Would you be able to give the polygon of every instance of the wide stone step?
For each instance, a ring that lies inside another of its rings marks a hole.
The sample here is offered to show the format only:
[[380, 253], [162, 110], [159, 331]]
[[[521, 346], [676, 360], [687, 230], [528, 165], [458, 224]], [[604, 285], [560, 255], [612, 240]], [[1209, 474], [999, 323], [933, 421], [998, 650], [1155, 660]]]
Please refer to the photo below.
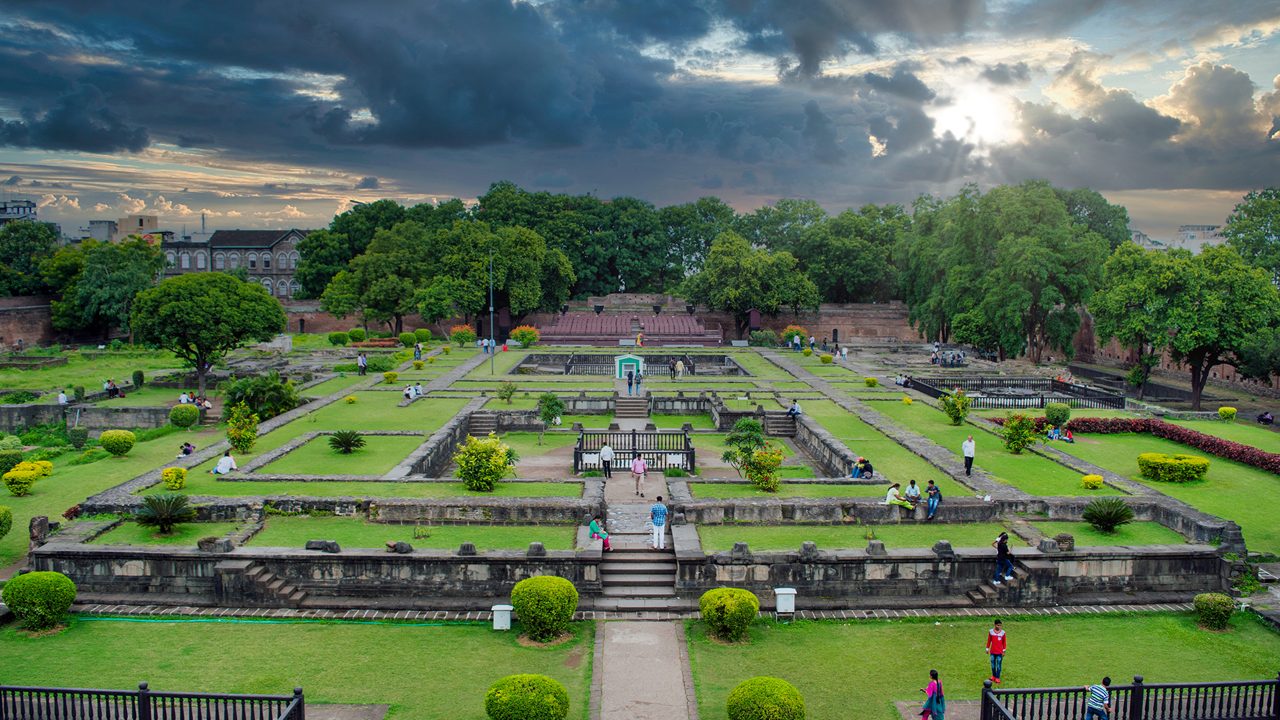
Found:
[[602, 568], [601, 577], [603, 587], [665, 587], [669, 589], [674, 587], [676, 576], [675, 572], [667, 573], [635, 574], [627, 573], [621, 574], [604, 572]]
[[614, 561], [612, 557], [607, 556], [610, 560], [602, 561], [599, 566], [600, 572], [605, 573], [628, 573], [637, 574], [660, 573], [669, 573], [673, 574], [677, 571], [675, 561], [667, 562], [650, 562], [646, 561], [624, 562]]
[[674, 563], [674, 552], [657, 551], [650, 549], [647, 545], [632, 547], [616, 547], [610, 552], [605, 555], [609, 562], [618, 563], [626, 562], [643, 563], [664, 563], [669, 562]]
[[602, 595], [606, 597], [631, 598], [675, 598], [674, 583], [665, 587], [651, 586], [606, 586], [602, 588]]

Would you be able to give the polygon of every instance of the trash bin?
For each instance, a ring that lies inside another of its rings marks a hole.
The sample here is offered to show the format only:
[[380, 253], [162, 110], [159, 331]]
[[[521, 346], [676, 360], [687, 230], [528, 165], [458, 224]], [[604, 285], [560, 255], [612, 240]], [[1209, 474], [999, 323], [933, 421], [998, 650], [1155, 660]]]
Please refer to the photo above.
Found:
[[506, 631], [511, 629], [511, 621], [513, 609], [512, 605], [501, 604], [492, 606], [493, 620], [493, 629]]
[[780, 587], [774, 589], [776, 600], [776, 613], [781, 614], [794, 614], [795, 610], [795, 598], [797, 591], [793, 588], [784, 588]]

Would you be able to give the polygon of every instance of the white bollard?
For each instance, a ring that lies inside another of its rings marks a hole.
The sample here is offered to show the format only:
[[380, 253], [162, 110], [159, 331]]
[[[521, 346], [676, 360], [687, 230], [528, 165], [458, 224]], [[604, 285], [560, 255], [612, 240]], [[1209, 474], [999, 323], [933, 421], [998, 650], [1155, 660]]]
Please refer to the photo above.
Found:
[[776, 613], [780, 615], [787, 614], [794, 614], [795, 610], [795, 599], [797, 592], [794, 588], [780, 588], [774, 588], [776, 600]]
[[511, 623], [512, 613], [514, 609], [511, 605], [500, 604], [492, 606], [493, 620], [493, 629], [505, 631], [511, 629]]

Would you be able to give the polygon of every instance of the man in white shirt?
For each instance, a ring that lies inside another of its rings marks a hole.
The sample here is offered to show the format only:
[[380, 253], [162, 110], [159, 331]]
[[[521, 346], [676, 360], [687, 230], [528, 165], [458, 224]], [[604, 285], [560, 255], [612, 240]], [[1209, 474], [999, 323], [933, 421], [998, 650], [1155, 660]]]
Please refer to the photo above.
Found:
[[58, 398], [58, 403], [60, 406], [64, 406], [68, 404], [68, 398], [65, 389], [59, 391]]
[[184, 392], [179, 394], [179, 404], [188, 404], [191, 402], [188, 397], [187, 393]]
[[962, 454], [964, 458], [964, 464], [966, 476], [970, 476], [974, 460], [976, 449], [976, 444], [971, 433], [962, 444]]
[[603, 476], [607, 479], [612, 477], [611, 472], [612, 471], [611, 464], [615, 455], [614, 451], [610, 445], [606, 442], [601, 448], [599, 454], [602, 468]]
[[219, 460], [216, 466], [211, 472], [216, 475], [226, 474], [230, 472], [238, 469], [234, 459], [228, 449]]

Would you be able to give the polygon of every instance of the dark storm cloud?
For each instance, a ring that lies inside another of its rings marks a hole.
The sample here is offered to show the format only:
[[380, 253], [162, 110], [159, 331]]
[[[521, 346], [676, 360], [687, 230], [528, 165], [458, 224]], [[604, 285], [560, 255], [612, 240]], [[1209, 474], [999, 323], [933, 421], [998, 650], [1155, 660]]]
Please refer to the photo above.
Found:
[[1013, 64], [999, 63], [993, 66], [986, 66], [980, 75], [994, 84], [1001, 85], [1010, 85], [1027, 83], [1030, 79], [1030, 68], [1024, 61]]
[[894, 70], [892, 75], [888, 76], [872, 73], [866, 73], [863, 78], [869, 87], [875, 90], [922, 103], [933, 99], [936, 94], [927, 85], [908, 69], [899, 67]]
[[376, 189], [380, 187], [380, 181], [378, 177], [372, 176], [365, 176], [356, 182], [353, 189], [357, 190]]
[[53, 106], [43, 112], [27, 109], [23, 111], [21, 120], [0, 121], [0, 145], [106, 153], [118, 151], [139, 152], [149, 144], [147, 128], [131, 126], [106, 106], [102, 92], [92, 85], [84, 85], [57, 99]]
[[17, 175], [12, 175], [6, 180], [2, 183], [0, 183], [5, 186], [15, 186], [21, 184], [22, 180], [21, 176]]
[[817, 102], [811, 100], [804, 105], [805, 121], [802, 135], [812, 146], [813, 158], [819, 162], [827, 164], [839, 164], [845, 156], [845, 151], [839, 146], [836, 126], [828, 115], [822, 112]]

